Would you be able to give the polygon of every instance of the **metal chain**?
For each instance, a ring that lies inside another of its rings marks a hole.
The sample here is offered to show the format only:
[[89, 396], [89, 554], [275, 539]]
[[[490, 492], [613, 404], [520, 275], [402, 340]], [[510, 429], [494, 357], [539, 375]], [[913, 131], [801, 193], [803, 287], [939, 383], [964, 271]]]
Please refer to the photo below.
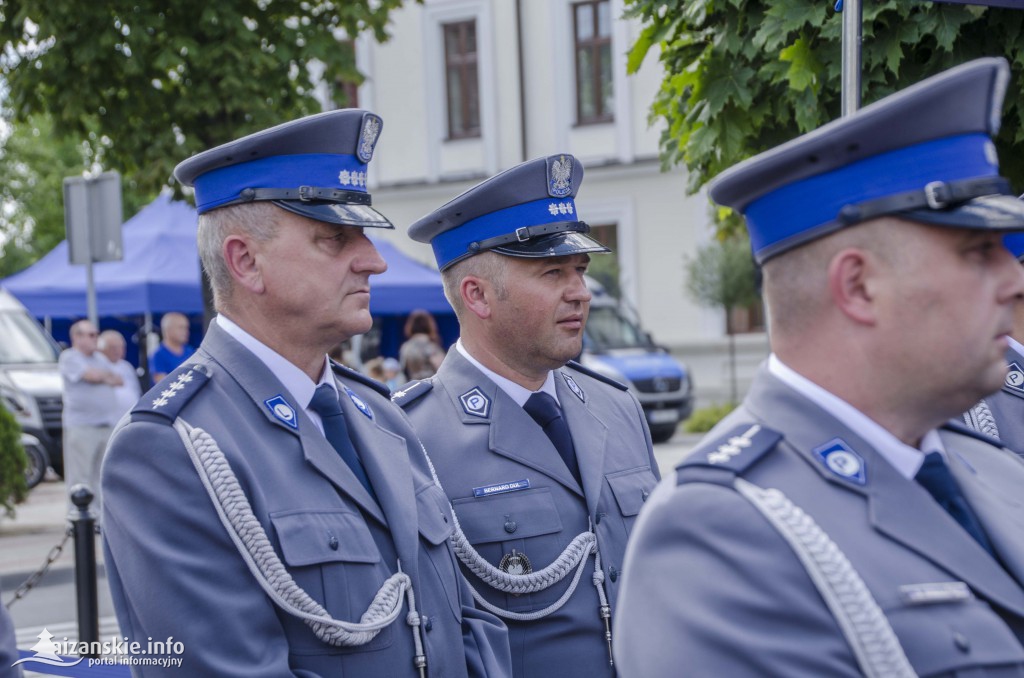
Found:
[[4, 606], [9, 609], [16, 602], [27, 595], [38, 583], [45, 575], [54, 562], [59, 558], [66, 544], [73, 534], [73, 528], [68, 526], [61, 541], [52, 548], [48, 554], [45, 561], [41, 567], [27, 578], [15, 591], [13, 596]]

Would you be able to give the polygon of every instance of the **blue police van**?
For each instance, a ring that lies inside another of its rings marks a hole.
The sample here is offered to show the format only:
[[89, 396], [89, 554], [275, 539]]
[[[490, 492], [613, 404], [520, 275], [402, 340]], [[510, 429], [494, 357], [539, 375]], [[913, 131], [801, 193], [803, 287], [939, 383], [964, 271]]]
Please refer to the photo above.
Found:
[[579, 360], [585, 367], [627, 385], [643, 407], [654, 442], [664, 442], [671, 438], [680, 423], [692, 414], [693, 402], [692, 380], [687, 368], [670, 354], [668, 350], [660, 346], [626, 313], [626, 309], [595, 280], [588, 277], [587, 283], [592, 295], [589, 317], [584, 332], [583, 351]]

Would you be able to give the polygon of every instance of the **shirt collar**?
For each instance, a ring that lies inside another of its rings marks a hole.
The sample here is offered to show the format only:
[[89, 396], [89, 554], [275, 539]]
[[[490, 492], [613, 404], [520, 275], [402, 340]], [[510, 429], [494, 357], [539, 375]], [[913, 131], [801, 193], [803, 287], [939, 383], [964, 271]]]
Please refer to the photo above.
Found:
[[1017, 354], [1024, 355], [1024, 345], [1023, 345], [1011, 336], [1007, 336], [1009, 348], [1017, 353]]
[[[276, 377], [299, 404], [307, 411], [317, 386], [326, 382], [337, 391], [326, 354], [324, 358], [324, 365], [319, 382], [315, 383], [298, 367], [251, 335], [223, 314], [219, 314], [215, 319], [216, 324], [255, 355]], [[319, 424], [319, 416], [315, 419]]]
[[[482, 372], [489, 378], [517, 404], [522, 407], [534, 392], [498, 374], [485, 366], [468, 353], [460, 339], [456, 343], [456, 348], [462, 356]], [[539, 391], [551, 395], [560, 405], [556, 391], [553, 372], [549, 371], [543, 384]]]
[[773, 353], [768, 358], [768, 369], [771, 374], [824, 409], [831, 415], [859, 435], [896, 469], [903, 476], [912, 480], [923, 462], [924, 454], [935, 451], [945, 456], [944, 447], [936, 429], [929, 431], [922, 439], [920, 449], [909, 446], [866, 415], [845, 401], [801, 375], [785, 364]]

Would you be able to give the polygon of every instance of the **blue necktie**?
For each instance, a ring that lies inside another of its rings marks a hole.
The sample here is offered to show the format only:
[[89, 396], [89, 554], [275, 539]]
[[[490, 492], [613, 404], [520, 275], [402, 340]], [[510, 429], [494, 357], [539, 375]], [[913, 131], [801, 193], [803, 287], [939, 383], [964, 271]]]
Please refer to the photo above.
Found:
[[327, 384], [321, 384], [316, 390], [309, 407], [321, 417], [326, 439], [331, 444], [372, 497], [377, 499], [364, 468], [352, 443], [336, 390]]
[[935, 499], [985, 550], [994, 555], [992, 547], [975, 515], [964, 497], [941, 455], [937, 452], [931, 452], [925, 456], [924, 461], [915, 478]]
[[557, 402], [553, 397], [543, 392], [538, 392], [531, 395], [523, 407], [526, 411], [544, 431], [554, 445], [569, 470], [578, 483], [582, 484], [571, 434]]

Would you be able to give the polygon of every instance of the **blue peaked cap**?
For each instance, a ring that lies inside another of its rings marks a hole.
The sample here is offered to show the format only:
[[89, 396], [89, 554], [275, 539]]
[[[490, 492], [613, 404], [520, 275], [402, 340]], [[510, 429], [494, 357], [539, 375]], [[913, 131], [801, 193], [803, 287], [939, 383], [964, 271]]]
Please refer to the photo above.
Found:
[[757, 263], [846, 227], [887, 214], [937, 226], [1004, 231], [1024, 230], [1024, 204], [1012, 195], [1008, 182], [999, 175], [998, 158], [992, 139], [1000, 127], [1002, 101], [1009, 78], [1008, 62], [1001, 58], [984, 58], [950, 69], [727, 170], [710, 182], [709, 195], [717, 203], [744, 213]]
[[586, 235], [591, 229], [578, 215], [574, 199], [583, 179], [583, 165], [570, 154], [559, 154], [525, 162], [487, 179], [411, 225], [408, 232], [413, 240], [431, 243], [439, 269], [443, 270], [463, 259], [488, 250], [508, 256], [534, 258], [553, 257], [610, 250]]
[[174, 176], [182, 185], [194, 187], [198, 214], [202, 214], [216, 208], [256, 201], [270, 201], [282, 208], [309, 218], [334, 224], [367, 227], [393, 228], [393, 224], [371, 207], [372, 201], [366, 185], [367, 167], [384, 124], [379, 116], [360, 109], [341, 109], [309, 116], [264, 130], [200, 153], [180, 163], [174, 170]]

